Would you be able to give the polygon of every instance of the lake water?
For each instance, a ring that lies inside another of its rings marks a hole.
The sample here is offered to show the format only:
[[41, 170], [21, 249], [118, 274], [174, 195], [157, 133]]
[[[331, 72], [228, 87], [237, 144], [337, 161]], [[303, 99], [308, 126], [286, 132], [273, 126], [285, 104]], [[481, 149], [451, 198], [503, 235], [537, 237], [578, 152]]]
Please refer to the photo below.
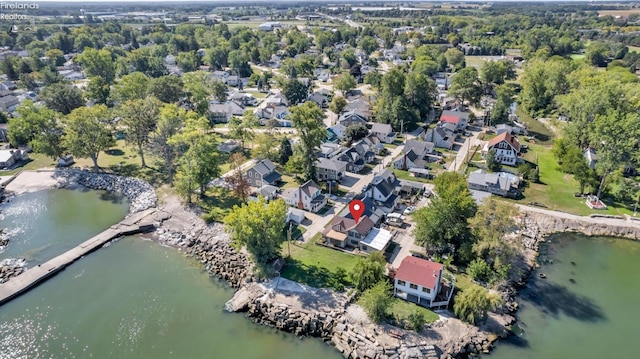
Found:
[[[618, 358], [637, 358], [637, 340], [640, 333], [640, 282], [637, 277], [640, 272], [640, 243], [621, 239], [603, 238], [593, 238], [572, 234], [557, 236], [541, 249], [541, 263], [547, 258], [551, 263], [543, 264], [532, 276], [526, 288], [519, 295], [518, 326], [524, 331], [521, 336], [498, 342], [495, 351], [487, 359], [556, 359], [574, 358], [585, 359]], [[539, 273], [545, 273], [545, 279], [539, 277]]]
[[[301, 340], [292, 335], [254, 324], [242, 315], [223, 312], [223, 306], [234, 291], [208, 275], [197, 262], [184, 257], [180, 252], [140, 238], [126, 237], [79, 260], [46, 282], [8, 303], [0, 307], [0, 359], [35, 358], [155, 358], [226, 358], [337, 359], [341, 357], [336, 350], [319, 340], [312, 339]], [[18, 240], [28, 242], [23, 236], [31, 236], [31, 231], [40, 231], [52, 240], [64, 236], [80, 235], [66, 227], [73, 224], [75, 220], [109, 216], [111, 210], [121, 210], [120, 205], [108, 200], [97, 203], [98, 210], [85, 203], [77, 203], [72, 199], [79, 194], [95, 193], [57, 190], [26, 195], [24, 200], [38, 197], [15, 218], [22, 224], [37, 224], [17, 234]], [[22, 198], [18, 197], [4, 207], [2, 225], [10, 224], [13, 206], [24, 206]], [[32, 261], [41, 260], [57, 251], [32, 250], [48, 243], [44, 242], [35, 247], [24, 244], [23, 250], [33, 252]], [[111, 217], [111, 223], [99, 221], [84, 234], [96, 233], [123, 217], [124, 211]], [[44, 246], [61, 250], [68, 243]], [[6, 251], [20, 252], [11, 246], [20, 242], [12, 241]], [[82, 212], [94, 212], [81, 214], [72, 209], [77, 204]], [[64, 203], [65, 211], [55, 209], [59, 203]], [[51, 218], [51, 213], [58, 213], [57, 218]]]

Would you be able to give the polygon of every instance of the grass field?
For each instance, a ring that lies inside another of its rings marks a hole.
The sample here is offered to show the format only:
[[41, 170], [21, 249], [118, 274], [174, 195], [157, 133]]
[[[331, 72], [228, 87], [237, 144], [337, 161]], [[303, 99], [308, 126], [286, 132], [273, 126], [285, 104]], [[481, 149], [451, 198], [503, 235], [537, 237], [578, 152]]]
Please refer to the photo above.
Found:
[[[319, 233], [309, 241], [305, 243], [296, 242], [292, 241], [290, 245], [291, 257], [287, 259], [287, 263], [281, 272], [281, 276], [301, 283], [320, 288], [325, 287], [332, 287], [336, 280], [336, 272], [337, 268], [343, 268], [348, 274], [353, 268], [360, 257], [315, 244], [321, 238]], [[285, 242], [282, 247], [283, 249], [282, 253], [286, 256], [288, 252], [287, 243]], [[346, 284], [350, 284], [350, 279], [346, 276], [341, 280]]]
[[393, 171], [397, 178], [400, 179], [411, 181], [427, 183], [432, 183], [432, 181], [421, 177], [412, 177], [408, 171], [406, 171], [398, 169], [393, 169]]
[[627, 9], [623, 10], [599, 10], [598, 13], [601, 17], [602, 16], [610, 15], [614, 17], [619, 16], [627, 16], [631, 14], [640, 14], [640, 9]]
[[407, 319], [410, 314], [416, 311], [421, 312], [424, 316], [427, 323], [433, 323], [439, 319], [439, 315], [428, 309], [413, 303], [403, 300], [399, 298], [393, 298], [393, 302], [391, 312], [397, 320], [401, 322]]
[[553, 135], [552, 131], [539, 121], [534, 119], [530, 116], [518, 106], [516, 109], [516, 114], [519, 118], [521, 122], [527, 126], [527, 130], [529, 135], [535, 136], [537, 144], [550, 145], [553, 143]]
[[563, 173], [559, 170], [557, 162], [552, 152], [551, 147], [538, 145], [530, 144], [525, 159], [531, 162], [539, 164], [539, 171], [540, 183], [529, 183], [523, 192], [524, 198], [514, 202], [522, 204], [527, 204], [533, 202], [544, 204], [548, 209], [566, 212], [579, 215], [588, 215], [594, 213], [615, 215], [626, 214], [630, 214], [629, 210], [613, 203], [607, 203], [608, 207], [607, 210], [593, 210], [586, 206], [584, 198], [576, 197], [573, 194], [580, 191], [579, 184], [572, 175]]
[[222, 222], [224, 218], [230, 211], [234, 205], [242, 205], [242, 200], [234, 195], [230, 190], [218, 187], [212, 187], [207, 190], [206, 197], [198, 203], [205, 211], [207, 215], [207, 220], [211, 221]]
[[640, 47], [634, 46], [628, 46], [630, 52], [636, 52], [640, 53]]

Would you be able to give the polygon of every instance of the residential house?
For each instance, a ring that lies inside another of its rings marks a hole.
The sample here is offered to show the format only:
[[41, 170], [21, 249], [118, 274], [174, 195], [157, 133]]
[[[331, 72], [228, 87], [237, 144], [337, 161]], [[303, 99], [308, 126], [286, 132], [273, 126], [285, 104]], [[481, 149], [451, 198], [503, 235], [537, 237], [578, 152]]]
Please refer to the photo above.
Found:
[[12, 91], [16, 89], [17, 89], [17, 85], [12, 81], [4, 81], [0, 83], [0, 90], [8, 91]]
[[355, 149], [355, 150], [363, 159], [366, 163], [370, 163], [374, 161], [375, 159], [375, 153], [372, 149], [368, 142], [363, 139], [356, 143], [351, 146]]
[[228, 78], [230, 74], [226, 71], [224, 71], [216, 70], [211, 73], [210, 77], [215, 80], [221, 81], [225, 83], [227, 82], [227, 78]]
[[265, 185], [273, 185], [277, 183], [281, 179], [281, 175], [276, 170], [276, 166], [268, 159], [264, 159], [259, 162], [247, 170], [246, 174], [246, 178], [249, 184], [253, 187], [259, 188]]
[[218, 123], [226, 123], [230, 120], [232, 116], [242, 116], [245, 110], [242, 106], [237, 103], [233, 101], [229, 101], [223, 104], [211, 103], [209, 105], [209, 109], [211, 121]]
[[269, 96], [265, 99], [265, 102], [270, 105], [272, 104], [288, 106], [289, 104], [287, 97], [283, 94], [281, 93], [277, 93]]
[[387, 143], [392, 143], [396, 137], [396, 133], [392, 129], [391, 125], [389, 124], [378, 123], [374, 123], [371, 128], [370, 133], [378, 137], [382, 142]]
[[523, 128], [518, 126], [513, 126], [506, 124], [498, 124], [496, 127], [496, 133], [499, 135], [505, 132], [509, 133], [511, 135], [526, 135], [527, 131]]
[[[394, 295], [407, 301], [413, 302], [425, 307], [432, 307], [436, 303], [436, 299], [442, 288], [443, 264], [432, 262], [428, 260], [411, 256], [404, 258], [396, 272], [394, 279]], [[448, 293], [447, 304], [451, 293]], [[450, 288], [451, 292], [454, 288]]]
[[455, 144], [455, 140], [456, 136], [452, 129], [453, 125], [449, 126], [439, 124], [434, 128], [427, 130], [425, 134], [425, 141], [431, 142], [436, 146], [434, 147], [445, 148], [451, 150]]
[[256, 109], [254, 113], [260, 120], [261, 125], [266, 125], [270, 119], [275, 119], [280, 127], [291, 127], [293, 126], [291, 121], [288, 117], [290, 113], [286, 105], [268, 105], [266, 106], [261, 106]]
[[427, 162], [425, 158], [428, 154], [433, 152], [434, 144], [430, 142], [412, 140], [408, 140], [404, 146], [402, 155], [394, 161], [394, 168], [405, 170], [414, 169], [425, 169]]
[[234, 75], [231, 75], [227, 77], [226, 81], [227, 85], [235, 87], [239, 85], [240, 81], [240, 79], [238, 76]]
[[357, 223], [354, 219], [345, 217], [335, 216], [330, 225], [321, 232], [327, 244], [342, 248], [345, 248], [346, 246], [359, 247], [360, 241], [364, 239], [374, 227], [374, 223], [368, 216], [362, 216]]
[[57, 71], [66, 80], [72, 81], [77, 80], [81, 80], [86, 78], [84, 73], [82, 71], [68, 70]]
[[327, 198], [322, 194], [320, 186], [310, 179], [298, 188], [289, 188], [283, 192], [282, 197], [288, 205], [301, 209], [315, 213], [324, 207], [327, 203]]
[[504, 197], [517, 198], [520, 193], [518, 189], [519, 182], [519, 178], [512, 174], [504, 172], [492, 173], [488, 173], [481, 169], [479, 169], [470, 173], [468, 179], [469, 189], [480, 191], [487, 192]]
[[394, 236], [394, 233], [382, 228], [377, 228], [373, 227], [366, 237], [359, 242], [359, 249], [364, 252], [371, 253], [377, 251], [384, 252], [387, 248], [389, 244]]
[[456, 125], [456, 130], [464, 130], [467, 126], [469, 122], [469, 113], [460, 111], [454, 111], [446, 110], [441, 113], [440, 119], [440, 123], [451, 123]]
[[287, 216], [286, 219], [287, 223], [292, 222], [296, 224], [301, 224], [304, 220], [306, 217], [305, 212], [296, 208], [290, 207], [289, 207], [287, 212]]
[[0, 97], [0, 110], [4, 111], [5, 112], [12, 112], [14, 109], [19, 103], [19, 102], [18, 98], [12, 95], [8, 95], [6, 96]]
[[508, 133], [504, 132], [488, 141], [482, 151], [483, 158], [485, 157], [487, 152], [492, 149], [496, 150], [495, 159], [499, 162], [506, 165], [515, 166], [517, 162], [521, 147], [517, 139]]
[[16, 163], [22, 161], [30, 159], [26, 150], [7, 149], [5, 150], [0, 150], [0, 168], [7, 168], [12, 166]]
[[313, 92], [315, 93], [310, 94], [308, 98], [308, 100], [315, 102], [320, 108], [327, 108], [329, 102], [328, 97], [323, 94], [318, 92]]
[[355, 148], [351, 147], [338, 155], [337, 158], [338, 160], [346, 162], [347, 164], [346, 168], [348, 172], [356, 173], [360, 173], [365, 167], [365, 162], [361, 155], [357, 152]]
[[171, 66], [175, 66], [176, 64], [176, 57], [173, 55], [170, 54], [165, 57], [165, 65]]
[[349, 112], [354, 111], [366, 121], [368, 121], [372, 114], [372, 111], [370, 103], [361, 97], [358, 97], [348, 102], [344, 109], [344, 112]]
[[278, 187], [271, 185], [267, 184], [254, 191], [249, 195], [248, 200], [253, 201], [257, 201], [259, 196], [261, 196], [265, 198], [267, 202], [277, 198], [278, 194]]
[[597, 160], [597, 156], [595, 150], [592, 148], [588, 148], [583, 151], [583, 155], [585, 158], [587, 162], [589, 168], [594, 169], [595, 169], [596, 164]]
[[344, 150], [344, 147], [338, 144], [334, 143], [322, 143], [320, 147], [320, 153], [319, 157], [324, 158], [330, 159], [334, 157]]
[[340, 181], [345, 174], [346, 170], [347, 164], [346, 162], [335, 159], [331, 159], [319, 158], [315, 165], [316, 166], [317, 174], [319, 180], [331, 180]]
[[331, 79], [331, 75], [329, 71], [325, 70], [322, 70], [316, 74], [317, 79], [321, 81], [326, 83], [327, 82]]
[[383, 153], [385, 149], [384, 145], [380, 139], [375, 136], [370, 134], [369, 136], [365, 137], [362, 141], [368, 145], [371, 151], [372, 151], [377, 155]]
[[229, 100], [233, 101], [244, 107], [245, 106], [255, 106], [256, 104], [256, 99], [252, 94], [240, 91], [236, 91], [238, 92], [235, 92], [229, 96]]
[[349, 111], [343, 113], [339, 116], [338, 123], [346, 127], [355, 124], [361, 124], [366, 126], [367, 122], [367, 117], [363, 113], [353, 110]]
[[386, 169], [385, 171], [375, 176], [365, 190], [365, 197], [371, 198], [378, 207], [387, 214], [392, 212], [396, 207], [400, 197], [395, 193], [397, 188], [399, 188], [400, 184], [395, 175], [390, 169]]
[[231, 139], [221, 143], [218, 145], [218, 149], [220, 152], [227, 153], [231, 153], [235, 151], [239, 146], [239, 142]]
[[328, 129], [336, 135], [338, 139], [342, 139], [341, 140], [345, 138], [346, 126], [344, 126], [340, 124], [336, 124], [336, 125], [329, 127]]

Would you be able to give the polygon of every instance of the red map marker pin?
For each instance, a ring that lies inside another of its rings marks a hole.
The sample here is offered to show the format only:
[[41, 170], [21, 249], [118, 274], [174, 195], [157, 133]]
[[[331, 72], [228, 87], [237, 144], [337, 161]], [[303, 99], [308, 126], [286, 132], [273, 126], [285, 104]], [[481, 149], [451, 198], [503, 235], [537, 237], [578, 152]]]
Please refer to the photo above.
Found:
[[350, 212], [356, 222], [357, 223], [358, 223], [360, 218], [364, 212], [365, 208], [365, 207], [364, 203], [360, 200], [354, 200], [350, 202], [349, 207]]

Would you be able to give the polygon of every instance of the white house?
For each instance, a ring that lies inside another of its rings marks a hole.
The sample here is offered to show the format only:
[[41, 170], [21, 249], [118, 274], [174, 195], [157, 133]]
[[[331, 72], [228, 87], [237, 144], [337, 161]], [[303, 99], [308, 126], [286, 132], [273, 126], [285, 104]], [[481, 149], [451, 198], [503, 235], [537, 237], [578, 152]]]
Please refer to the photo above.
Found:
[[29, 159], [27, 151], [21, 150], [16, 150], [10, 149], [12, 150], [0, 150], [0, 168], [5, 168], [10, 167], [16, 163], [25, 160]]
[[216, 70], [218, 71], [213, 71], [211, 75], [210, 76], [212, 79], [221, 81], [225, 83], [226, 83], [228, 76], [229, 78], [229, 73], [226, 71], [222, 71]]
[[282, 196], [287, 204], [294, 207], [316, 213], [327, 204], [327, 199], [321, 192], [321, 188], [314, 181], [310, 180], [297, 188], [292, 188], [285, 190]]
[[454, 145], [456, 136], [452, 129], [453, 125], [444, 124], [446, 125], [439, 125], [432, 129], [427, 130], [425, 134], [425, 141], [431, 142], [435, 144], [435, 146], [441, 148], [452, 149]]
[[402, 262], [396, 273], [394, 281], [394, 295], [405, 300], [427, 307], [431, 307], [436, 297], [440, 292], [442, 288], [441, 284], [444, 265], [424, 259], [411, 256], [407, 256]]
[[496, 160], [501, 163], [506, 165], [515, 166], [517, 162], [521, 147], [517, 139], [509, 134], [508, 132], [504, 132], [487, 142], [482, 152], [483, 158], [490, 149], [495, 149], [496, 153]]
[[375, 176], [374, 177], [368, 186], [365, 191], [365, 197], [371, 198], [378, 207], [379, 208], [386, 213], [391, 213], [395, 208], [400, 197], [395, 193], [396, 189], [400, 184], [392, 170], [387, 169], [383, 172]]
[[272, 31], [277, 28], [280, 28], [281, 26], [282, 25], [278, 22], [267, 22], [260, 24], [258, 28], [261, 31]]
[[387, 143], [391, 143], [396, 139], [396, 134], [394, 133], [390, 124], [374, 123], [372, 126], [370, 133], [378, 137], [382, 142]]
[[413, 140], [408, 140], [403, 148], [402, 155], [394, 161], [394, 168], [405, 170], [416, 168], [425, 169], [427, 162], [425, 159], [426, 155], [433, 152], [434, 148], [434, 144], [430, 142]]

